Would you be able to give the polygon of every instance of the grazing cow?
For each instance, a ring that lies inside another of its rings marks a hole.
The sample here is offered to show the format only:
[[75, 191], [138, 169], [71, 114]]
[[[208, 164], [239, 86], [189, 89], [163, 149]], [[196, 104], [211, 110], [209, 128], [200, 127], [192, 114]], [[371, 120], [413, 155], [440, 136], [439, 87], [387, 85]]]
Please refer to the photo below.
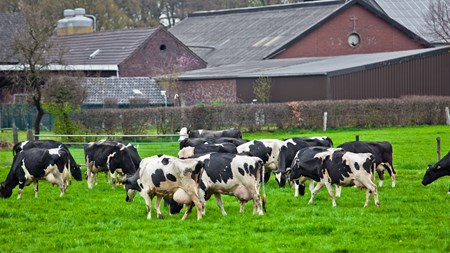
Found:
[[375, 158], [376, 170], [379, 176], [379, 187], [382, 187], [384, 179], [384, 170], [386, 169], [391, 177], [392, 187], [396, 187], [395, 186], [396, 173], [393, 166], [392, 151], [392, 146], [389, 142], [385, 141], [381, 142], [371, 142], [354, 141], [350, 142], [344, 143], [337, 147], [351, 152], [358, 153], [372, 153]]
[[[295, 157], [296, 153], [301, 149], [307, 147], [315, 146], [332, 147], [333, 143], [329, 137], [323, 136], [325, 137], [320, 137], [298, 138], [300, 137], [285, 139], [283, 145], [280, 149], [279, 158], [278, 170], [276, 174], [276, 179], [280, 187], [284, 187], [286, 182], [285, 173], [287, 169], [287, 166], [290, 166]], [[297, 180], [293, 182], [295, 186], [294, 185], [295, 191], [295, 196], [298, 196], [298, 189], [299, 185]]]
[[[32, 140], [34, 141], [29, 141], [19, 142], [14, 145], [13, 150], [13, 154], [14, 156], [20, 152], [20, 151], [33, 148], [44, 148], [48, 149], [57, 148], [61, 147], [61, 148], [65, 149], [69, 156], [69, 163], [70, 173], [73, 177], [75, 180], [80, 181], [82, 180], [82, 175], [80, 166], [77, 164], [66, 145], [60, 142], [52, 140]], [[70, 178], [69, 176], [69, 181], [71, 182]]]
[[240, 130], [239, 129], [231, 128], [231, 129], [215, 131], [211, 130], [205, 130], [201, 129], [197, 130], [190, 130], [185, 127], [184, 127], [180, 130], [180, 134], [179, 141], [181, 141], [186, 138], [220, 138], [225, 137], [238, 138], [242, 138], [242, 134]]
[[236, 147], [247, 142], [248, 142], [248, 140], [236, 138], [227, 137], [224, 137], [220, 138], [216, 138], [218, 139], [212, 138], [187, 138], [181, 141], [180, 142], [180, 149], [190, 146], [193, 147], [204, 144], [216, 144], [231, 143], [235, 145]]
[[375, 205], [379, 206], [377, 187], [372, 181], [372, 177], [375, 169], [374, 156], [370, 153], [354, 153], [338, 148], [339, 149], [320, 147], [306, 147], [298, 152], [291, 166], [290, 173], [290, 180], [300, 179], [302, 186], [308, 178], [318, 182], [311, 194], [309, 204], [312, 204], [314, 197], [320, 189], [325, 185], [332, 200], [333, 207], [336, 206], [335, 196], [333, 191], [332, 184], [336, 184], [342, 186], [356, 186], [362, 188], [366, 188], [366, 199], [364, 207], [367, 207], [372, 193], [374, 196]]
[[116, 178], [117, 175], [131, 175], [136, 172], [137, 169], [141, 160], [136, 150], [132, 145], [125, 142], [108, 140], [104, 141], [92, 142], [85, 146], [84, 151], [86, 163], [86, 172], [88, 188], [92, 189], [94, 184], [97, 180], [98, 172], [105, 172], [108, 178], [108, 172], [111, 177], [112, 188], [115, 188]]
[[69, 174], [68, 168], [69, 158], [67, 150], [63, 148], [45, 149], [47, 148], [30, 148], [22, 151], [16, 154], [9, 173], [5, 181], [0, 184], [0, 196], [3, 198], [9, 198], [12, 194], [12, 190], [19, 184], [18, 199], [20, 199], [22, 194], [23, 187], [33, 183], [34, 187], [35, 197], [38, 198], [38, 180], [44, 179], [53, 184], [57, 184], [60, 189], [60, 197], [63, 196], [67, 187], [67, 178]]
[[155, 208], [159, 219], [165, 218], [160, 210], [160, 204], [163, 197], [166, 196], [172, 197], [178, 203], [189, 205], [182, 219], [185, 220], [195, 204], [197, 211], [197, 218], [199, 221], [202, 217], [202, 210], [203, 204], [199, 196], [199, 188], [198, 183], [203, 171], [203, 163], [195, 159], [180, 159], [175, 157], [164, 155], [159, 155], [143, 159], [137, 172], [132, 176], [122, 180], [127, 193], [126, 201], [131, 202], [137, 190], [145, 200], [147, 213], [147, 219], [151, 219], [151, 203], [154, 196], [157, 197]]
[[[422, 181], [422, 184], [425, 186], [433, 182], [439, 178], [443, 176], [450, 176], [450, 150], [444, 157], [435, 164], [433, 165], [429, 164], [427, 169]], [[450, 188], [448, 193], [450, 194]]]
[[178, 152], [178, 157], [181, 158], [186, 158], [191, 157], [197, 154], [205, 154], [214, 152], [225, 153], [230, 153], [235, 154], [237, 153], [237, 149], [235, 145], [231, 143], [223, 143], [221, 144], [203, 144], [193, 147], [185, 147]]
[[234, 196], [240, 200], [240, 213], [244, 212], [245, 203], [251, 199], [253, 202], [253, 214], [263, 215], [265, 211], [266, 195], [265, 197], [264, 183], [262, 183], [262, 199], [259, 192], [260, 184], [260, 179], [264, 174], [264, 163], [260, 158], [243, 155], [220, 153], [211, 153], [197, 158], [205, 164], [204, 171], [200, 185], [200, 198], [206, 202], [213, 194], [223, 215], [227, 215], [221, 198], [221, 194]]
[[250, 156], [254, 156], [258, 157], [263, 161], [266, 168], [267, 169], [264, 176], [265, 178], [265, 184], [269, 180], [271, 171], [277, 171], [278, 162], [279, 154], [280, 150], [284, 143], [280, 140], [272, 139], [263, 139], [259, 140], [254, 140], [243, 144], [237, 147], [238, 154], [242, 154]]

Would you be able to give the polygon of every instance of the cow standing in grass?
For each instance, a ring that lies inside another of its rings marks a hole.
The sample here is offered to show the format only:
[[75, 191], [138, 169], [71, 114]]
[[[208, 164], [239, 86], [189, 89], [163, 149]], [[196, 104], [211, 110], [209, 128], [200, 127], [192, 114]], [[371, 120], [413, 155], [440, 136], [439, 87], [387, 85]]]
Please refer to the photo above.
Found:
[[313, 190], [308, 204], [312, 204], [315, 196], [320, 189], [325, 185], [332, 200], [333, 207], [336, 206], [335, 196], [333, 191], [332, 184], [336, 184], [342, 186], [356, 186], [362, 188], [366, 188], [366, 199], [364, 207], [367, 207], [372, 193], [374, 196], [375, 205], [379, 207], [378, 193], [377, 188], [372, 179], [375, 168], [374, 157], [371, 153], [354, 153], [339, 149], [320, 147], [309, 147], [299, 150], [289, 170], [290, 176], [290, 180], [300, 179], [301, 185], [308, 179], [312, 179], [318, 183]]
[[180, 159], [175, 157], [164, 155], [159, 155], [143, 159], [137, 172], [132, 176], [127, 178], [122, 181], [125, 187], [127, 194], [126, 201], [130, 202], [133, 201], [136, 190], [145, 199], [147, 214], [147, 219], [151, 219], [151, 205], [152, 199], [156, 196], [157, 198], [155, 206], [158, 218], [162, 219], [164, 216], [160, 210], [160, 205], [161, 201], [164, 196], [172, 197], [178, 203], [185, 204], [189, 204], [182, 219], [185, 220], [195, 204], [197, 211], [197, 218], [199, 221], [202, 217], [203, 202], [200, 200], [198, 183], [202, 174], [204, 164], [196, 159]]
[[[13, 148], [13, 154], [14, 156], [23, 150], [25, 150], [33, 148], [44, 148], [48, 149], [57, 148], [61, 148], [65, 149], [69, 157], [69, 166], [70, 174], [75, 180], [80, 181], [82, 180], [82, 175], [80, 165], [77, 164], [66, 145], [60, 142], [52, 140], [34, 140], [30, 141], [25, 141], [16, 143]], [[69, 183], [71, 183], [71, 178], [69, 175]]]
[[391, 177], [392, 187], [395, 187], [396, 179], [396, 172], [393, 165], [393, 151], [391, 143], [386, 141], [376, 142], [371, 142], [353, 141], [339, 145], [338, 148], [342, 148], [345, 150], [356, 153], [370, 153], [374, 155], [376, 168], [379, 178], [379, 187], [382, 187], [384, 180], [384, 172], [386, 169]]
[[9, 198], [12, 194], [12, 190], [19, 184], [18, 199], [21, 199], [23, 188], [33, 183], [34, 187], [35, 197], [38, 198], [38, 180], [46, 180], [51, 183], [59, 185], [61, 198], [63, 196], [67, 188], [67, 178], [69, 175], [68, 167], [69, 161], [69, 156], [65, 148], [60, 148], [48, 149], [42, 148], [32, 148], [21, 151], [16, 155], [6, 180], [0, 184], [0, 196], [3, 198]]
[[136, 150], [132, 145], [125, 142], [107, 140], [105, 141], [91, 142], [85, 146], [84, 151], [86, 163], [86, 173], [88, 188], [92, 189], [97, 180], [98, 172], [105, 172], [107, 176], [107, 180], [111, 175], [111, 180], [112, 188], [115, 188], [116, 178], [118, 176], [122, 176], [131, 175], [135, 173], [140, 163], [141, 159]]

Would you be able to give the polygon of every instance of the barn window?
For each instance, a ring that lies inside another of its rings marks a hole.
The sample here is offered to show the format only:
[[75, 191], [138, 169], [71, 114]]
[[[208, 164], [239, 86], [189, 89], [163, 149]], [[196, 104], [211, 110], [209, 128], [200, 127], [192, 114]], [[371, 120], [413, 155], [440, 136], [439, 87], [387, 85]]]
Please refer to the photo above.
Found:
[[161, 44], [163, 45], [160, 45], [160, 51], [165, 51], [167, 48], [165, 44]]

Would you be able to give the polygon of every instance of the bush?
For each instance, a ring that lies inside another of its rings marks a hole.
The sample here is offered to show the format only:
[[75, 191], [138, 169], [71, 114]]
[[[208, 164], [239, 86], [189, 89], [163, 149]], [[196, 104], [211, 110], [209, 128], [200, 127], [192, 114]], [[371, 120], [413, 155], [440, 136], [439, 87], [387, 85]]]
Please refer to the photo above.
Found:
[[224, 129], [234, 127], [249, 131], [301, 128], [308, 129], [321, 129], [323, 125], [323, 115], [326, 111], [328, 115], [328, 127], [332, 128], [341, 127], [373, 127], [404, 126], [424, 124], [446, 124], [445, 110], [450, 104], [450, 97], [422, 97], [412, 96], [399, 99], [388, 99], [325, 101], [307, 101], [283, 103], [257, 104], [239, 104], [201, 105], [185, 107], [155, 107], [135, 109], [96, 109], [82, 110], [77, 116], [84, 126], [94, 132], [103, 131], [109, 133], [120, 131], [126, 133], [139, 133], [145, 130], [150, 126], [156, 127], [159, 133], [173, 133], [182, 127], [186, 127], [194, 129]]

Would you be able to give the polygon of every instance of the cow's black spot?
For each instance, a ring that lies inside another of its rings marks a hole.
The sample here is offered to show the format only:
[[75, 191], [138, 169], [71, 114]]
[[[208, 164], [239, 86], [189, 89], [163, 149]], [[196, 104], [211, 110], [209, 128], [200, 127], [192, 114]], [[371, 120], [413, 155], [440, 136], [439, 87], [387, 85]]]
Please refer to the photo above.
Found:
[[175, 176], [169, 173], [166, 175], [166, 176], [168, 180], [175, 182], [177, 180]]
[[161, 161], [163, 165], [167, 165], [169, 162], [169, 158], [163, 158], [163, 160]]
[[153, 184], [157, 187], [160, 187], [160, 183], [166, 181], [166, 179], [164, 173], [162, 169], [156, 169], [154, 173], [151, 176]]
[[354, 164], [355, 169], [358, 170], [360, 169], [360, 165], [356, 162]]
[[239, 167], [238, 169], [239, 173], [243, 176], [245, 175], [245, 173], [244, 169], [243, 169]]

